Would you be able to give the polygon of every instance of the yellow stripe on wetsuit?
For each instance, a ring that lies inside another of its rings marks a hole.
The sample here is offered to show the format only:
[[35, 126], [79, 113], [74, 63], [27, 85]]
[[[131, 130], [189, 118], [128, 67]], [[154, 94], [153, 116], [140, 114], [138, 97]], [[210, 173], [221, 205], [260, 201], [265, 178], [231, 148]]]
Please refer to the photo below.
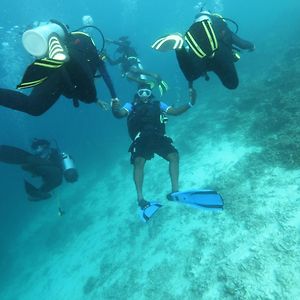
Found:
[[186, 40], [190, 47], [197, 56], [201, 58], [205, 57], [206, 55], [205, 53], [196, 42], [190, 32], [187, 32], [186, 37], [185, 35], [185, 40]]
[[50, 59], [42, 59], [40, 60], [39, 60], [35, 62], [34, 61], [34, 65], [43, 67], [52, 68], [57, 68], [61, 67], [64, 62]]
[[[216, 51], [218, 47], [218, 43], [213, 29], [210, 22], [208, 21], [202, 21], [201, 23], [203, 27], [209, 43], [211, 48], [212, 53]], [[199, 45], [195, 40], [191, 33], [188, 31], [185, 37], [185, 39], [192, 50], [198, 57], [203, 58], [208, 55]]]
[[[208, 22], [202, 22], [202, 24], [205, 30], [209, 40], [211, 47], [211, 48], [213, 52], [218, 48], [218, 44], [213, 28], [212, 29], [211, 24], [208, 20]], [[205, 27], [208, 26], [209, 28]]]
[[26, 88], [27, 88], [36, 86], [40, 84], [48, 78], [46, 77], [43, 78], [35, 81], [30, 82], [22, 83], [16, 87], [19, 89]]

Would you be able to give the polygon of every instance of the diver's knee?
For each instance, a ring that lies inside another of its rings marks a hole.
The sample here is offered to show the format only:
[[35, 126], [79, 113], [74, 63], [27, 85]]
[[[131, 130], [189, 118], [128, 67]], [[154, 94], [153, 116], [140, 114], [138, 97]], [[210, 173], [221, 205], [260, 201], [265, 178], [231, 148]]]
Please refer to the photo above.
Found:
[[33, 116], [40, 116], [44, 113], [40, 111], [35, 111], [28, 113]]
[[38, 110], [34, 109], [35, 110], [31, 110], [27, 111], [27, 113], [33, 116], [40, 116], [46, 111], [42, 110]]
[[140, 168], [144, 167], [145, 163], [145, 159], [142, 157], [136, 157], [134, 160], [134, 167], [136, 168]]
[[170, 153], [167, 157], [167, 160], [171, 163], [178, 163], [179, 161], [179, 156], [178, 152], [172, 152], [174, 153]]
[[233, 81], [223, 82], [224, 86], [229, 89], [232, 90], [236, 89], [238, 87], [239, 83], [239, 82], [240, 81], [237, 80]]

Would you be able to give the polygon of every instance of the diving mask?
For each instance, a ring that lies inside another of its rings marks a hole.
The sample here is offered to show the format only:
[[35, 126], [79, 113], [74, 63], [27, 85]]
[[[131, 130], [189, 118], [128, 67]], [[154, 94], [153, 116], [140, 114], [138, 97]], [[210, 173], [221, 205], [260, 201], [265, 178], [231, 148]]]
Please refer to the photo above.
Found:
[[142, 88], [144, 89], [140, 89], [137, 91], [137, 95], [141, 98], [148, 98], [152, 95], [152, 91], [150, 89]]

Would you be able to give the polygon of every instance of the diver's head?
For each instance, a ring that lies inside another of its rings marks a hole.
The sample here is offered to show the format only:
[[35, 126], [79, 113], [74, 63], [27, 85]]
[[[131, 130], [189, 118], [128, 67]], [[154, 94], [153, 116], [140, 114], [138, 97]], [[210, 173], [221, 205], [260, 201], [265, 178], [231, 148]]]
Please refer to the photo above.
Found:
[[211, 14], [211, 12], [207, 10], [201, 10], [200, 12], [195, 15], [194, 23], [195, 22], [200, 22], [204, 20], [208, 20], [210, 19], [209, 17]]
[[116, 42], [117, 45], [119, 46], [117, 50], [118, 52], [122, 52], [129, 47], [130, 47], [131, 42], [127, 39], [130, 37], [126, 36], [121, 36], [121, 38], [120, 36]]
[[121, 44], [128, 45], [130, 44], [129, 37], [127, 36], [122, 36], [118, 38], [118, 42]]
[[82, 24], [85, 26], [90, 26], [94, 24], [94, 22], [93, 18], [89, 15], [84, 15], [82, 18]]
[[136, 101], [146, 103], [150, 101], [153, 97], [151, 86], [148, 84], [141, 84], [139, 87], [135, 96], [135, 99]]
[[50, 152], [50, 142], [47, 140], [43, 139], [39, 139], [35, 138], [32, 142], [31, 145], [32, 151], [33, 149], [34, 154], [42, 158], [47, 158]]

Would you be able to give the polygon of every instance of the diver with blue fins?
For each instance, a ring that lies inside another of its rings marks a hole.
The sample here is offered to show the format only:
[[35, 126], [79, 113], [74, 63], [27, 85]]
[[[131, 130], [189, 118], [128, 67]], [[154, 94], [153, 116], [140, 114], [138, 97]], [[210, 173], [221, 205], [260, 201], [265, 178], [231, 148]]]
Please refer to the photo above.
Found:
[[[79, 101], [90, 104], [95, 103], [104, 109], [108, 109], [107, 103], [98, 99], [95, 83], [94, 81], [96, 77], [102, 77], [113, 99], [117, 97], [112, 81], [106, 69], [105, 64], [100, 55], [93, 41], [89, 35], [79, 30], [88, 27], [85, 26], [74, 32], [69, 32], [67, 26], [55, 20], [51, 20], [50, 22], [24, 32], [22, 38], [23, 44], [26, 50], [37, 59], [27, 68], [22, 81], [16, 88], [20, 89], [33, 88], [29, 95], [13, 90], [0, 88], [0, 105], [35, 116], [41, 115], [47, 111], [58, 100], [61, 95], [73, 100], [74, 107], [79, 107]], [[104, 38], [100, 30], [99, 31], [103, 39], [103, 48], [104, 46]]]
[[78, 173], [73, 160], [67, 153], [60, 151], [59, 146], [51, 147], [51, 142], [45, 139], [34, 138], [31, 144], [32, 153], [16, 147], [5, 145], [0, 145], [0, 162], [11, 164], [20, 165], [23, 170], [29, 173], [34, 177], [41, 177], [42, 183], [38, 188], [26, 180], [24, 182], [25, 190], [30, 201], [37, 201], [49, 199], [53, 190], [62, 184], [64, 178], [67, 182], [72, 183], [76, 182], [78, 179]]
[[[255, 47], [253, 43], [242, 39], [237, 36], [238, 27], [236, 23], [230, 19], [224, 18], [218, 14], [211, 13], [202, 9], [196, 16], [194, 22], [184, 35], [177, 33], [164, 36], [155, 41], [151, 47], [156, 50], [163, 52], [173, 50], [175, 50], [178, 63], [181, 70], [188, 82], [191, 88], [195, 80], [203, 76], [206, 80], [210, 80], [207, 72], [213, 71], [219, 78], [224, 86], [229, 89], [234, 89], [238, 87], [239, 81], [237, 72], [234, 63], [240, 59], [239, 53], [242, 50], [254, 51]], [[227, 21], [233, 22], [237, 27], [235, 32], [231, 31], [228, 25]]]
[[172, 139], [166, 135], [166, 123], [169, 116], [177, 116], [186, 112], [195, 105], [197, 96], [195, 88], [189, 87], [189, 102], [178, 107], [170, 106], [163, 102], [156, 100], [150, 86], [146, 84], [141, 84], [135, 95], [132, 102], [127, 102], [122, 106], [119, 100], [112, 100], [111, 106], [114, 117], [119, 118], [127, 118], [127, 126], [129, 135], [132, 141], [128, 151], [132, 154], [130, 160], [133, 167], [133, 177], [136, 189], [140, 217], [143, 222], [147, 222], [159, 209], [162, 205], [155, 201], [149, 201], [145, 200], [143, 193], [144, 169], [146, 161], [152, 159], [155, 153], [169, 162], [169, 172], [171, 183], [171, 192], [167, 194], [167, 200], [176, 202], [183, 203], [196, 208], [211, 210], [223, 210], [223, 200], [220, 194], [215, 191], [208, 189], [192, 189], [179, 191], [179, 157], [178, 150], [174, 147]]
[[139, 207], [140, 216], [143, 222], [147, 222], [152, 216], [162, 205], [158, 203], [145, 200], [142, 189], [144, 176], [144, 167], [147, 160], [151, 160], [155, 153], [169, 162], [169, 171], [171, 182], [171, 192], [168, 196], [169, 200], [173, 200], [170, 197], [171, 193], [178, 192], [179, 162], [178, 150], [173, 145], [172, 139], [166, 136], [165, 126], [168, 115], [175, 116], [181, 115], [193, 107], [196, 101], [196, 91], [190, 87], [189, 92], [189, 102], [176, 108], [165, 103], [155, 99], [150, 85], [142, 84], [139, 88], [134, 96], [133, 102], [127, 102], [122, 107], [119, 100], [112, 100], [111, 106], [113, 115], [117, 118], [123, 118], [127, 117], [127, 122], [128, 130], [132, 143], [129, 149], [131, 153], [131, 162], [133, 165], [133, 176], [137, 193], [137, 200]]
[[162, 96], [168, 90], [168, 86], [166, 82], [162, 80], [160, 76], [156, 73], [149, 72], [145, 70], [138, 55], [136, 51], [132, 46], [128, 36], [121, 36], [118, 40], [114, 40], [106, 39], [106, 43], [118, 46], [115, 53], [118, 53], [119, 57], [115, 59], [113, 59], [105, 53], [104, 56], [111, 65], [120, 65], [121, 69], [122, 76], [131, 81], [135, 82], [138, 86], [142, 84], [146, 84], [151, 86], [151, 88], [157, 87]]

